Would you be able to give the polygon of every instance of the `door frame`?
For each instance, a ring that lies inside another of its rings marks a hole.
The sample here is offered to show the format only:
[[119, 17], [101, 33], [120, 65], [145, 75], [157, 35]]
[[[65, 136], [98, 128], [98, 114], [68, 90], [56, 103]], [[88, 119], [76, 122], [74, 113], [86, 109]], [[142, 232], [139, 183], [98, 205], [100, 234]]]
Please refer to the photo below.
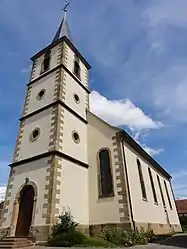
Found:
[[31, 226], [33, 226], [35, 221], [36, 208], [38, 193], [36, 184], [32, 181], [26, 178], [24, 184], [22, 184], [17, 193], [13, 204], [13, 208], [11, 222], [10, 226], [11, 230], [10, 232], [10, 236], [15, 236], [16, 232], [17, 225], [19, 212], [20, 200], [20, 196], [22, 189], [28, 185], [32, 186], [34, 190], [33, 207], [31, 223]]

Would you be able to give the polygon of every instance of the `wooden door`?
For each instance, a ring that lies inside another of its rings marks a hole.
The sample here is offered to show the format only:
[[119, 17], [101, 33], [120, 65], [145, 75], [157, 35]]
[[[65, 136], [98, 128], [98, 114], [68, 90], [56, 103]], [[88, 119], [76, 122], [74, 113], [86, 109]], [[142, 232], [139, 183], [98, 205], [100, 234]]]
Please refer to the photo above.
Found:
[[22, 190], [20, 194], [20, 198], [19, 211], [17, 223], [16, 232], [16, 237], [28, 237], [29, 233], [30, 226], [32, 221], [33, 208], [34, 196], [34, 190], [32, 186], [30, 185], [26, 185]]

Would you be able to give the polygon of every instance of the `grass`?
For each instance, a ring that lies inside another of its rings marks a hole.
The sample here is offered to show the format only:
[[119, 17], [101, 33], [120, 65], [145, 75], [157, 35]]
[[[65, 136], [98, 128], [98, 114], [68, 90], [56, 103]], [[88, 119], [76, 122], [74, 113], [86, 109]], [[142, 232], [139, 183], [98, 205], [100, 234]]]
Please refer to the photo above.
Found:
[[78, 247], [82, 246], [83, 247], [106, 247], [104, 248], [110, 247], [114, 247], [116, 246], [111, 243], [101, 238], [93, 237], [86, 237], [81, 245], [78, 245]]

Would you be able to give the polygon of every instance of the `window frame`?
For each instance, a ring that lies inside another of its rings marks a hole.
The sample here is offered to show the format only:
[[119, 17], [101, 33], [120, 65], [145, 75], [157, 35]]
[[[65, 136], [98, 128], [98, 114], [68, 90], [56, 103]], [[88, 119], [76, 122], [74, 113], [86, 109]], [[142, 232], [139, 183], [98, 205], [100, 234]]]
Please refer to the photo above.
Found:
[[[76, 55], [74, 55], [73, 71], [73, 73], [80, 81], [81, 79], [81, 73], [80, 60], [78, 56]], [[75, 64], [76, 62], [79, 68], [79, 70], [78, 75], [75, 71]]]
[[151, 186], [153, 197], [154, 202], [157, 206], [158, 204], [158, 199], [155, 187], [155, 182], [154, 181], [152, 172], [150, 167], [148, 167], [148, 172], [151, 185]]
[[[98, 195], [99, 199], [104, 198], [114, 197], [115, 196], [114, 191], [114, 182], [113, 177], [112, 164], [112, 160], [111, 151], [108, 147], [104, 147], [100, 149], [97, 153], [97, 162], [98, 174], [97, 172], [98, 178]], [[100, 153], [105, 150], [108, 151], [109, 161], [110, 172], [111, 176], [112, 192], [107, 194], [104, 194], [102, 190], [101, 172]]]
[[164, 180], [164, 184], [167, 197], [170, 209], [173, 210], [173, 209], [170, 196], [168, 190], [167, 183], [166, 185], [166, 180]]
[[159, 188], [162, 201], [163, 207], [166, 208], [166, 203], [164, 197], [163, 191], [160, 178], [158, 174], [157, 176], [157, 180]]
[[[46, 51], [43, 57], [43, 60], [41, 66], [41, 70], [40, 74], [42, 74], [50, 70], [51, 64], [51, 50], [47, 50], [49, 51]], [[49, 59], [49, 63], [48, 68], [44, 70], [44, 62], [47, 57]]]
[[142, 194], [142, 198], [144, 201], [148, 201], [146, 188], [145, 185], [144, 177], [141, 163], [139, 159], [137, 157], [136, 162], [138, 170], [139, 180]]

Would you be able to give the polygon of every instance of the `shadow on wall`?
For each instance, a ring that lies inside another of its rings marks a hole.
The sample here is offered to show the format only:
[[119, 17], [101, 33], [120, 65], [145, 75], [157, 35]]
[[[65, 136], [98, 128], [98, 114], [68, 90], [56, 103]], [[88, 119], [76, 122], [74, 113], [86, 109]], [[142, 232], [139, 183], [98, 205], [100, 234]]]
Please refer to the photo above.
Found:
[[175, 235], [164, 240], [156, 242], [155, 243], [160, 245], [164, 245], [176, 247], [187, 248], [187, 232], [186, 234], [184, 233], [180, 233], [182, 234]]

